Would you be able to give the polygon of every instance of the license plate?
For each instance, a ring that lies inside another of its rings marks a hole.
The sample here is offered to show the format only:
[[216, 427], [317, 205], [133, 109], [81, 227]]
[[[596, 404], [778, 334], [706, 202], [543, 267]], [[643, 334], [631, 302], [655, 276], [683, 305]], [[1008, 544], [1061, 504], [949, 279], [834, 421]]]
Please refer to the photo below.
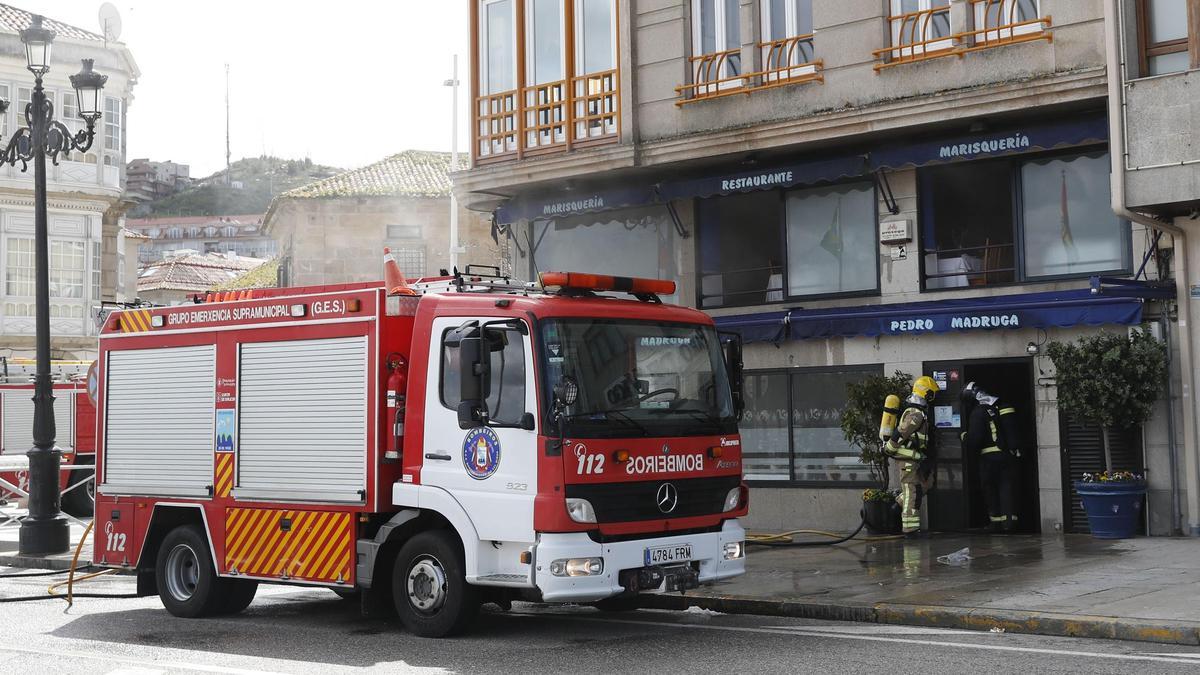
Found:
[[644, 561], [646, 566], [652, 566], [684, 562], [692, 560], [692, 544], [677, 544], [677, 545], [654, 547], [646, 547], [644, 554]]

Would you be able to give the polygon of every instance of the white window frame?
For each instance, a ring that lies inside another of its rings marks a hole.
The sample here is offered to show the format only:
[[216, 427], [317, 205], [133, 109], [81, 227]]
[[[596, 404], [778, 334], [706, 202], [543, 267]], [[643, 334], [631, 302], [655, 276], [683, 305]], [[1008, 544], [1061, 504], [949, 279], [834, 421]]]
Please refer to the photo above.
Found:
[[[741, 48], [740, 17], [738, 34], [733, 37], [733, 43], [731, 47], [726, 20], [726, 3], [732, 2], [739, 4], [738, 0], [714, 0], [714, 35], [716, 40], [715, 53]], [[701, 4], [704, 0], [691, 0], [692, 54], [696, 57], [707, 55], [703, 50], [703, 32]], [[729, 89], [738, 88], [744, 86], [744, 77], [737, 77], [744, 74], [745, 68], [739, 56], [737, 71], [733, 76], [728, 71], [730, 64], [727, 60], [715, 79], [719, 80], [731, 78], [716, 85], [710, 85], [704, 88]], [[692, 75], [696, 84], [706, 81], [701, 79], [695, 65], [692, 65]]]
[[[771, 70], [770, 58], [771, 52], [770, 43], [777, 40], [799, 37], [799, 17], [796, 9], [796, 0], [788, 0], [785, 4], [785, 36], [775, 37], [771, 35], [772, 15], [771, 0], [760, 0], [761, 16], [760, 34], [762, 45], [761, 49], [762, 67], [763, 71]], [[789, 62], [789, 67], [782, 72], [765, 74], [764, 79], [769, 82], [815, 73], [816, 69], [815, 65], [794, 65]], [[815, 50], [815, 26], [813, 42]], [[813, 4], [820, 0], [812, 0]], [[799, 64], [806, 64], [804, 60]]]
[[[946, 50], [954, 48], [954, 41], [950, 36], [924, 45], [901, 44], [900, 39], [901, 24], [891, 20], [890, 29], [894, 58], [910, 58], [916, 55]], [[902, 8], [903, 0], [890, 0], [891, 16], [899, 16], [903, 13]], [[928, 11], [933, 9], [932, 0], [918, 0], [918, 11]], [[951, 8], [949, 4], [945, 7], [937, 8], [939, 12], [945, 12], [949, 21]], [[950, 30], [953, 35], [952, 24]]]
[[[574, 26], [575, 36], [574, 45], [576, 70], [581, 77], [593, 74], [582, 71], [582, 65], [585, 60], [584, 51], [588, 44], [582, 4], [583, 0], [572, 0], [574, 4]], [[615, 0], [609, 0], [611, 8], [609, 15], [610, 19], [610, 55], [614, 70], [619, 68], [618, 34], [617, 17], [618, 10]]]
[[[34, 237], [9, 236], [5, 239], [4, 262], [4, 284], [2, 288], [5, 295], [11, 297], [34, 297], [35, 293], [22, 293], [9, 290], [9, 283], [18, 285], [29, 284], [29, 290], [36, 290], [36, 249]], [[28, 242], [29, 250], [21, 252], [29, 255], [31, 264], [27, 266], [23, 265], [19, 266], [10, 261], [10, 257], [13, 253], [14, 245], [16, 241]], [[17, 270], [28, 270], [31, 275], [28, 281], [22, 280], [10, 281], [9, 275]]]
[[[982, 42], [993, 42], [999, 40], [1011, 39], [1020, 36], [1040, 32], [1045, 29], [1041, 21], [1017, 27], [998, 30], [988, 30], [982, 33], [976, 33], [976, 40]], [[1013, 6], [1021, 0], [1001, 0], [997, 3], [981, 2], [974, 5], [974, 14], [973, 18], [975, 29], [981, 31], [987, 28], [985, 17], [985, 12], [992, 7], [999, 5], [1002, 17], [1007, 17]], [[1035, 14], [1038, 19], [1042, 18], [1041, 0], [1032, 0], [1035, 4]]]

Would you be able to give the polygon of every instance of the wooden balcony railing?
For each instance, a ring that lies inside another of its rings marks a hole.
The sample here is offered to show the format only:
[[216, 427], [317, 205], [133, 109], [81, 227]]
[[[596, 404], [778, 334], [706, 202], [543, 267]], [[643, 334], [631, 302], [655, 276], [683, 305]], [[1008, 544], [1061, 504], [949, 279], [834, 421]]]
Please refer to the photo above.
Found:
[[[809, 34], [758, 44], [763, 60], [763, 70], [746, 73], [740, 73], [741, 50], [737, 49], [690, 57], [692, 83], [674, 88], [678, 97], [677, 106], [737, 94], [750, 94], [759, 90], [811, 81], [823, 82], [822, 61], [813, 57], [813, 36]], [[731, 65], [736, 69], [733, 73], [728, 72]]]
[[568, 150], [577, 145], [610, 142], [617, 139], [620, 126], [619, 84], [618, 71], [614, 69], [526, 87], [518, 94], [516, 90], [483, 96], [477, 99], [475, 113], [475, 159], [482, 162], [521, 157], [526, 155]]
[[950, 56], [961, 57], [967, 53], [1000, 46], [1038, 40], [1052, 41], [1052, 17], [1048, 15], [1033, 19], [1020, 19], [1018, 12], [1021, 5], [1018, 0], [969, 0], [971, 15], [982, 28], [950, 34], [948, 7], [925, 10], [888, 17], [894, 43], [889, 47], [872, 51], [877, 62], [873, 68], [877, 71], [902, 64]]

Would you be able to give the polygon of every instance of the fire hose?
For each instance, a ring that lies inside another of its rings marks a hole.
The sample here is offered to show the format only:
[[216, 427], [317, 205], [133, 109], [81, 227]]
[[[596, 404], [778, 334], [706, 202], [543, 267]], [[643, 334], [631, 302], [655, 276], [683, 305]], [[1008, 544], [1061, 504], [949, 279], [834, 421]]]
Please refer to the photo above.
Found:
[[[848, 534], [838, 533], [820, 530], [804, 529], [798, 529], [776, 534], [748, 534], [746, 538], [746, 544], [769, 547], [791, 547], [830, 546], [848, 542], [856, 537], [862, 531], [866, 524], [865, 514], [860, 512], [860, 522], [856, 528]], [[871, 542], [901, 539], [904, 535], [867, 536], [858, 541]], [[809, 540], [805, 541], [795, 541], [792, 536], [802, 534], [829, 537], [834, 541]]]
[[[122, 594], [74, 593], [74, 584], [107, 575], [114, 574], [116, 570], [108, 569], [86, 574], [76, 578], [75, 572], [93, 568], [89, 563], [82, 568], [78, 568], [78, 561], [84, 544], [94, 525], [94, 519], [88, 525], [76, 546], [69, 570], [1, 575], [0, 579], [52, 576], [67, 574], [69, 579], [51, 584], [46, 590], [46, 595], [23, 596], [0, 598], [0, 603], [35, 601], [54, 599], [66, 600], [68, 607], [72, 606], [74, 598], [93, 598], [130, 599], [139, 597], [136, 593]], [[67, 594], [57, 594], [56, 589], [67, 585]]]

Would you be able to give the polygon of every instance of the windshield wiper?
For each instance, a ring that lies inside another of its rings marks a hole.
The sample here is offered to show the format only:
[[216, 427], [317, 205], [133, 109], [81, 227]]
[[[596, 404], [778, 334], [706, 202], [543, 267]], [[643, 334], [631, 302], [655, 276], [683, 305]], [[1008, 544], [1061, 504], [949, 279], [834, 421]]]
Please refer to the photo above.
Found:
[[571, 420], [581, 418], [598, 418], [606, 421], [615, 419], [625, 423], [634, 428], [644, 435], [650, 436], [648, 429], [627, 414], [618, 409], [613, 409], [604, 411], [593, 411], [569, 415], [566, 419]]
[[690, 415], [696, 421], [708, 423], [715, 427], [719, 428], [721, 423], [720, 419], [711, 413], [694, 409], [686, 408], [678, 408], [674, 409], [658, 409], [649, 411], [653, 414], [661, 415], [682, 413]]

